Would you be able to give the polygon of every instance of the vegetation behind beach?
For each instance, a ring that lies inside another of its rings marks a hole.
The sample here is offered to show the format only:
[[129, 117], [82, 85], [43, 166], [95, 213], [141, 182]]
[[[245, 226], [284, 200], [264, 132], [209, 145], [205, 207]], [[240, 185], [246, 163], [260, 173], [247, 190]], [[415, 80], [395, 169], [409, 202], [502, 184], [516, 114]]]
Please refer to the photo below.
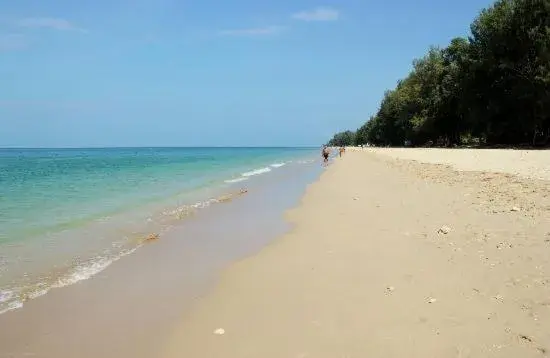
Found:
[[498, 0], [490, 7], [482, 10], [472, 23], [469, 36], [453, 38], [446, 48], [431, 47], [425, 56], [413, 61], [413, 69], [407, 76], [399, 81], [394, 89], [386, 91], [376, 114], [357, 130], [337, 133], [328, 144], [338, 146], [371, 143], [377, 145], [401, 146], [406, 144], [415, 145], [440, 145], [483, 144], [487, 145], [548, 144], [550, 137], [550, 0]]

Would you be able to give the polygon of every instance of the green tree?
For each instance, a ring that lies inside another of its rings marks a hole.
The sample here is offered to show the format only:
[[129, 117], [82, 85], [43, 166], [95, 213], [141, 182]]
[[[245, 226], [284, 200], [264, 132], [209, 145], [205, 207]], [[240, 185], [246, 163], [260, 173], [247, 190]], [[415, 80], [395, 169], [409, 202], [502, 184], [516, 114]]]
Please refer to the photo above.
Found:
[[341, 132], [334, 135], [334, 136], [328, 143], [329, 146], [339, 146], [337, 147], [346, 146], [350, 146], [355, 145], [355, 133], [351, 131], [347, 131]]
[[489, 143], [514, 143], [526, 141], [546, 125], [549, 113], [548, 108], [549, 73], [550, 56], [549, 52], [550, 36], [550, 0], [499, 0], [491, 7], [483, 11], [471, 26], [472, 35], [470, 39], [473, 74], [470, 89], [477, 94], [477, 99], [474, 103], [476, 117], [474, 121], [481, 123]]
[[461, 143], [461, 137], [475, 137], [489, 144], [511, 144], [542, 141], [548, 142], [550, 138], [550, 0], [498, 0], [491, 6], [483, 10], [471, 25], [471, 35], [467, 38], [454, 38], [446, 48], [441, 49], [432, 47], [424, 57], [413, 61], [413, 69], [393, 90], [385, 91], [378, 112], [358, 129], [355, 138], [356, 143], [373, 143], [379, 145], [402, 145], [407, 140], [419, 146], [430, 141], [448, 145]]

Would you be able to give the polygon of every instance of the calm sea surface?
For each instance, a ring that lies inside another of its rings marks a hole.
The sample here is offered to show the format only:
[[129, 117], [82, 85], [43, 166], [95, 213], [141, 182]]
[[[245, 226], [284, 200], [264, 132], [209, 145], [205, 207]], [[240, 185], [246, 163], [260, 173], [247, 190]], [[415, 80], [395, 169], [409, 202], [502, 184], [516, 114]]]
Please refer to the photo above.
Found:
[[307, 164], [316, 159], [318, 149], [290, 148], [122, 148], [112, 149], [0, 149], [0, 313], [21, 307], [26, 300], [42, 295], [53, 287], [61, 287], [91, 277], [115, 261], [137, 249], [150, 233], [162, 233], [182, 221], [190, 219], [193, 213], [218, 203], [217, 198], [236, 192], [259, 175], [268, 175], [284, 166], [287, 171], [290, 167]]

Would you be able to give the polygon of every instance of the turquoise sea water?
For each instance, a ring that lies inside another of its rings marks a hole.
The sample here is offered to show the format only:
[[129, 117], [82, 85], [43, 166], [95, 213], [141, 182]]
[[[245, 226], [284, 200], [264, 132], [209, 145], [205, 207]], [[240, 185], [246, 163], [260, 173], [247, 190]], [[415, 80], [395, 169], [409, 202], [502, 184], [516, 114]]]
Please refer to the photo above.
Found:
[[149, 232], [161, 233], [197, 211], [216, 203], [216, 196], [233, 192], [259, 175], [268, 175], [284, 166], [288, 170], [290, 166], [311, 162], [318, 152], [314, 149], [294, 148], [122, 148], [112, 149], [0, 149], [0, 312], [20, 307], [24, 301], [45, 293], [52, 287], [59, 287], [88, 278], [137, 248]]

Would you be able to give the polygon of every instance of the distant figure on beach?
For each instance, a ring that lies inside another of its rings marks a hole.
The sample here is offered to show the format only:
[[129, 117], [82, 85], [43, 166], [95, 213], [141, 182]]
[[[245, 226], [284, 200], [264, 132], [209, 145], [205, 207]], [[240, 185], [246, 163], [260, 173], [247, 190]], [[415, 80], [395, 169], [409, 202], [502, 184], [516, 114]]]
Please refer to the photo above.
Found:
[[322, 156], [324, 160], [324, 164], [327, 164], [330, 152], [327, 146], [325, 145], [324, 144], [322, 151]]
[[341, 146], [343, 147], [340, 147], [339, 152], [339, 156], [342, 157], [342, 156], [345, 152], [345, 147]]

